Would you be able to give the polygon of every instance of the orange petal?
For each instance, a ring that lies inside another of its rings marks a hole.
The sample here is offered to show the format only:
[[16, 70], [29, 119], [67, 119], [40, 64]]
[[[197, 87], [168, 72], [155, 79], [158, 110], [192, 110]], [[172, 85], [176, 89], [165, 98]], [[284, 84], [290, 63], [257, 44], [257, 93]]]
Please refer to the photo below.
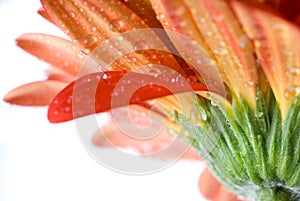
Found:
[[9, 92], [3, 99], [5, 101], [12, 104], [27, 106], [45, 106], [49, 104], [50, 102], [61, 89], [66, 86], [67, 83], [63, 82], [48, 80], [44, 81], [40, 81], [27, 84], [19, 87]]
[[199, 178], [199, 189], [203, 196], [208, 199], [214, 201], [240, 201], [242, 200], [238, 199], [236, 195], [230, 192], [220, 184], [207, 168], [202, 172], [202, 173], [200, 177]]
[[[105, 1], [90, 0], [86, 1], [82, 0], [67, 0], [63, 1], [43, 0], [42, 1], [44, 8], [53, 21], [67, 34], [77, 43], [82, 47], [84, 52], [88, 54], [97, 47], [105, 40], [115, 37], [124, 32], [136, 29], [142, 29], [149, 28], [149, 26], [121, 1], [115, 0], [116, 1], [104, 0]], [[114, 62], [111, 69], [101, 69], [104, 70], [129, 70], [139, 66], [151, 63], [156, 63], [169, 66], [180, 72], [181, 69], [174, 57], [171, 54], [151, 50], [147, 51], [143, 51], [140, 55], [131, 50], [131, 54]], [[141, 41], [138, 36], [133, 36], [134, 40], [127, 41], [126, 39], [122, 39], [122, 44], [120, 41], [116, 41], [117, 45], [111, 48], [115, 54], [124, 52], [122, 48], [126, 49], [135, 47]], [[160, 38], [153, 32], [150, 38], [147, 39], [146, 44]], [[103, 54], [97, 59], [101, 61]]]
[[50, 16], [48, 14], [44, 9], [43, 7], [39, 9], [37, 10], [39, 11], [37, 11], [39, 15], [40, 15], [47, 20], [52, 23], [54, 23]]
[[260, 60], [260, 63], [269, 82], [276, 98], [279, 103], [281, 109], [282, 117], [285, 116], [290, 105], [296, 96], [300, 94], [300, 32], [299, 28], [283, 19], [268, 11], [237, 2], [233, 1], [232, 5], [244, 28], [247, 33], [254, 41], [257, 55]]
[[[175, 135], [168, 134], [165, 127], [169, 125], [165, 125], [158, 123], [162, 120], [167, 122], [168, 120], [157, 114], [151, 114], [151, 120], [149, 116], [149, 110], [140, 106], [135, 105], [129, 107], [129, 111], [127, 114], [127, 110], [120, 110], [112, 112], [112, 116], [117, 115], [110, 124], [101, 128], [93, 137], [92, 141], [96, 146], [107, 147], [114, 146], [112, 147], [130, 148], [134, 148], [137, 152], [143, 156], [151, 156], [160, 159], [174, 159], [179, 158], [199, 160], [199, 156], [193, 148], [191, 148], [181, 140], [175, 141], [177, 136]], [[129, 125], [134, 125], [131, 127], [127, 126]], [[128, 114], [129, 119], [126, 118]]]
[[[171, 29], [180, 33], [194, 40], [203, 48], [204, 48], [211, 58], [215, 60], [216, 64], [219, 68], [222, 78], [232, 91], [237, 95], [241, 94], [254, 109], [255, 103], [255, 90], [257, 82], [257, 74], [252, 44], [248, 38], [244, 33], [235, 16], [231, 9], [227, 4], [227, 2], [220, 0], [205, 0], [201, 1], [193, 0], [151, 0], [151, 1], [160, 21], [166, 29]], [[173, 41], [176, 47], [184, 46], [181, 41]]]
[[52, 80], [65, 82], [67, 83], [71, 82], [75, 80], [75, 77], [61, 70], [54, 67], [53, 67], [50, 69], [45, 70], [45, 73], [48, 79], [48, 80]]
[[203, 196], [208, 199], [212, 199], [217, 196], [217, 194], [221, 185], [211, 173], [207, 168], [203, 171], [203, 172], [199, 178], [199, 189]]
[[157, 20], [156, 15], [149, 0], [142, 0], [144, 1], [136, 0], [123, 0], [124, 4], [127, 6], [137, 14], [140, 18], [144, 20], [144, 22], [148, 24], [150, 26], [148, 27], [157, 28], [162, 28], [162, 27], [161, 23]]
[[77, 47], [70, 41], [60, 38], [53, 36], [42, 34], [22, 34], [17, 40], [17, 45], [40, 59], [49, 63], [56, 67], [57, 67], [73, 75], [77, 75], [78, 72], [83, 62], [83, 55], [80, 54], [80, 49]]

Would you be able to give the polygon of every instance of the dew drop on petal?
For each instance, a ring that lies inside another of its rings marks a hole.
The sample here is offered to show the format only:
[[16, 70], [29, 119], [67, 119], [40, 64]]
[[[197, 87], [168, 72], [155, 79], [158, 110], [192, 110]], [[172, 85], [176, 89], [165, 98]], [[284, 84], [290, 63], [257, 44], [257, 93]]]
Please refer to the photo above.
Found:
[[286, 75], [291, 77], [296, 76], [300, 74], [300, 69], [299, 68], [291, 67], [287, 67]]
[[256, 112], [254, 114], [256, 118], [261, 118], [263, 116], [263, 112], [254, 111]]
[[226, 55], [228, 52], [228, 50], [224, 48], [216, 48], [212, 51], [216, 54], [219, 55]]
[[190, 115], [190, 117], [192, 121], [195, 125], [202, 126], [207, 119], [207, 115], [205, 111], [203, 109], [196, 107], [195, 107], [191, 110]]
[[102, 79], [107, 79], [108, 77], [108, 76], [105, 72], [102, 77]]
[[250, 47], [251, 49], [251, 42], [246, 36], [242, 36], [239, 41], [239, 46], [243, 51], [244, 49], [244, 51], [249, 49]]
[[85, 36], [83, 40], [83, 44], [85, 48], [88, 48], [93, 46], [96, 45], [97, 41], [98, 43], [98, 39], [95, 35], [91, 34], [89, 34]]
[[125, 23], [121, 20], [115, 19], [113, 21], [112, 19], [109, 23], [109, 29], [114, 32], [122, 32], [120, 33], [127, 31]]
[[156, 68], [151, 68], [148, 72], [149, 75], [156, 77], [158, 77], [161, 73], [160, 69]]

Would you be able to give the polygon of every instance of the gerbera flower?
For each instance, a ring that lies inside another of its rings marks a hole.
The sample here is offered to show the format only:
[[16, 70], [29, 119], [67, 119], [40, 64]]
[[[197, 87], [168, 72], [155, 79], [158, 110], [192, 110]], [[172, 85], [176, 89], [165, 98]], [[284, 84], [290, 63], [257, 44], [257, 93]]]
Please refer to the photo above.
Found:
[[[59, 68], [49, 73], [49, 80], [26, 85], [12, 91], [4, 98], [7, 102], [26, 105], [49, 105], [48, 117], [51, 122], [61, 122], [95, 113], [108, 111], [114, 108], [133, 104], [134, 117], [156, 105], [162, 106], [154, 110], [157, 116], [167, 122], [166, 126], [169, 131], [183, 137], [203, 155], [209, 153], [205, 159], [210, 169], [223, 185], [243, 198], [259, 200], [297, 200], [299, 184], [299, 128], [296, 124], [299, 118], [299, 96], [300, 91], [299, 42], [300, 33], [298, 28], [271, 11], [252, 6], [236, 1], [208, 0], [153, 0], [140, 2], [135, 0], [121, 1], [72, 0], [64, 1], [52, 1], [42, 0], [43, 8], [39, 10], [40, 14], [63, 30], [74, 42], [46, 35], [36, 34], [23, 35], [17, 40], [19, 45], [27, 51]], [[113, 127], [108, 127], [106, 134], [119, 146], [129, 145], [137, 147], [143, 153], [144, 147], [127, 139], [122, 141], [115, 134], [121, 134]], [[125, 34], [134, 30], [144, 30], [149, 28], [162, 28], [166, 31], [152, 30], [146, 32], [146, 39], [151, 39], [151, 45], [143, 38], [143, 34], [131, 35]], [[212, 199], [226, 199], [222, 197], [223, 189], [219, 195], [208, 189], [203, 194]], [[202, 181], [213, 183], [215, 188], [219, 188], [218, 183], [211, 179], [210, 173], [205, 172]], [[224, 90], [218, 82], [219, 76], [211, 72], [217, 72], [211, 67], [216, 67], [225, 86]], [[94, 143], [100, 146], [105, 146], [99, 136], [95, 134]], [[288, 14], [284, 12], [289, 19], [297, 20], [295, 12]], [[191, 44], [177, 36], [174, 32], [192, 40]], [[204, 50], [201, 55], [195, 47], [201, 46]], [[119, 55], [116, 60], [108, 62], [115, 54]], [[181, 103], [176, 102], [176, 96], [184, 101]], [[164, 68], [153, 65], [168, 66], [168, 72]], [[94, 61], [97, 68], [92, 68], [93, 64], [87, 61]], [[161, 49], [154, 48], [157, 43]], [[204, 182], [200, 182], [201, 186], [205, 188]], [[158, 142], [152, 140], [152, 146]], [[80, 69], [83, 65], [89, 67]], [[194, 154], [189, 154], [194, 159]], [[69, 84], [74, 79], [78, 79]]]

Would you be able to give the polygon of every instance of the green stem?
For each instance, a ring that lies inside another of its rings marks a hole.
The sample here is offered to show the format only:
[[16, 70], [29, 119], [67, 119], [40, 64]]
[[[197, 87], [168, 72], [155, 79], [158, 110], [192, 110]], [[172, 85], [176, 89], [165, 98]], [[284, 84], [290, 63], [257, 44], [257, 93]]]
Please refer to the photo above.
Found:
[[256, 191], [256, 196], [254, 200], [257, 201], [295, 201], [299, 200], [299, 196], [297, 199], [293, 192], [285, 188], [281, 187], [278, 187], [274, 188], [260, 188], [260, 189]]

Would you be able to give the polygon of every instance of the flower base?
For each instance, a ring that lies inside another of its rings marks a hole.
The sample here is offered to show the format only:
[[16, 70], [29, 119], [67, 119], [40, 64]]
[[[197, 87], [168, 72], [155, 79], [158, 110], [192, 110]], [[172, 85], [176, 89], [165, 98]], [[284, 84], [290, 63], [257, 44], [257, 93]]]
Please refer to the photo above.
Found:
[[287, 115], [283, 117], [273, 94], [264, 93], [257, 91], [256, 108], [251, 108], [243, 99], [232, 96], [231, 104], [223, 104], [227, 101], [214, 100], [213, 97], [209, 100], [196, 96], [196, 107], [199, 113], [198, 123], [191, 117], [187, 117], [181, 114], [175, 114], [173, 118], [182, 126], [182, 130], [187, 131], [190, 135], [188, 139], [193, 146], [197, 149], [211, 171], [225, 187], [240, 196], [249, 200], [274, 201], [296, 200], [297, 196], [299, 200], [300, 190], [300, 126], [299, 122], [300, 118], [300, 97], [296, 98], [291, 105]]
[[298, 201], [299, 199], [299, 197], [298, 197], [291, 191], [282, 187], [279, 187], [275, 188], [262, 188], [256, 191], [256, 199], [255, 197], [254, 201]]

